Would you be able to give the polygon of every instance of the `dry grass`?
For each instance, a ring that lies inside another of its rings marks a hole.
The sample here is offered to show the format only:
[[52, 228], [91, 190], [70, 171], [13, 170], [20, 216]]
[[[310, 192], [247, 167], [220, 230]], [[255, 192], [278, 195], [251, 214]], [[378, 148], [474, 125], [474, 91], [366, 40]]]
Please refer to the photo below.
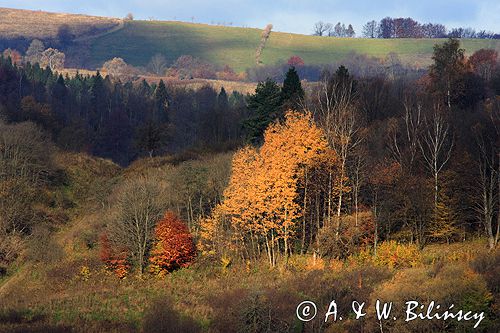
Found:
[[[233, 90], [243, 94], [254, 93], [257, 84], [253, 82], [230, 81], [222, 80], [200, 79], [182, 80], [169, 77], [163, 77], [140, 75], [137, 80], [145, 79], [149, 83], [158, 83], [161, 78], [167, 85], [175, 87], [185, 87], [189, 89], [197, 90], [206, 85], [213, 87], [215, 91], [219, 91], [223, 87], [229, 95]], [[61, 74], [64, 76], [69, 75], [67, 76], [73, 77], [78, 73], [85, 76], [90, 76], [95, 75], [98, 71], [93, 70], [70, 68], [61, 69]], [[104, 77], [108, 73], [104, 70], [99, 70], [100, 74]]]
[[68, 14], [52, 13], [41, 11], [35, 11], [0, 8], [0, 38], [16, 38], [20, 37], [44, 39], [56, 37], [60, 26], [66, 24], [69, 26], [71, 32], [77, 37], [81, 37], [91, 35], [111, 29], [120, 24], [122, 20], [116, 18], [100, 17], [84, 15]]
[[149, 82], [153, 82], [157, 83], [161, 78], [167, 84], [171, 86], [178, 87], [184, 86], [193, 90], [197, 90], [206, 85], [213, 87], [215, 91], [219, 91], [223, 86], [227, 93], [237, 91], [243, 94], [254, 93], [256, 87], [256, 83], [252, 82], [229, 81], [221, 80], [201, 79], [183, 80], [175, 79], [167, 77], [158, 77], [140, 76]]

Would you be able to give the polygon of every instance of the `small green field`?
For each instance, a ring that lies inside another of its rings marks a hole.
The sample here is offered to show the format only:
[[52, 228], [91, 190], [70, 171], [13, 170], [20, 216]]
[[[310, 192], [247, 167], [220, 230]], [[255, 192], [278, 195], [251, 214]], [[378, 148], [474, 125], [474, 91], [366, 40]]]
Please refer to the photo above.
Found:
[[[155, 53], [163, 54], [170, 63], [180, 56], [188, 54], [218, 65], [228, 64], [237, 71], [242, 71], [255, 65], [255, 51], [260, 41], [261, 30], [252, 28], [242, 28], [164, 21], [134, 21], [125, 24], [123, 29], [92, 39], [90, 46], [90, 66], [97, 68], [105, 61], [115, 57], [121, 57], [130, 64], [137, 66], [145, 66]], [[396, 53], [404, 63], [419, 66], [427, 66], [431, 60], [433, 45], [444, 41], [437, 39], [360, 39], [320, 37], [288, 33], [272, 32], [264, 50], [262, 58], [264, 64], [273, 64], [279, 61], [284, 61], [294, 54], [302, 57], [307, 64], [325, 64], [344, 59], [353, 52], [381, 58], [392, 52]], [[462, 44], [468, 54], [482, 48], [492, 48], [500, 50], [500, 40], [475, 40], [463, 40]]]

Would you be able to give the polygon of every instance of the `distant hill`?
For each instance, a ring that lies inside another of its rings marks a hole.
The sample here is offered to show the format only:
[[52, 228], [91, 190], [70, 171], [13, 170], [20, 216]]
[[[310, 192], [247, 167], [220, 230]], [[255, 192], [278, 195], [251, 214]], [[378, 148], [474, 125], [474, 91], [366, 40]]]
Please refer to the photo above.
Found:
[[[255, 65], [255, 51], [260, 42], [262, 29], [231, 27], [169, 21], [135, 21], [125, 22], [119, 19], [111, 18], [7, 9], [0, 9], [0, 38], [8, 36], [24, 36], [30, 38], [55, 37], [60, 24], [68, 24], [77, 38], [77, 42], [68, 53], [72, 56], [78, 56], [88, 69], [100, 68], [105, 61], [115, 57], [120, 57], [134, 66], [145, 66], [153, 55], [159, 53], [164, 55], [170, 63], [182, 55], [191, 55], [221, 66], [227, 64], [237, 71], [242, 71]], [[431, 62], [433, 46], [444, 41], [439, 39], [374, 39], [321, 37], [279, 32], [272, 32], [262, 54], [263, 64], [272, 64], [285, 61], [292, 55], [300, 56], [308, 64], [327, 64], [344, 59], [354, 52], [365, 55], [381, 58], [394, 51], [403, 63], [421, 67], [428, 66]], [[462, 39], [462, 46], [469, 55], [480, 48], [492, 48], [500, 51], [500, 40]]]
[[[255, 50], [259, 43], [262, 30], [250, 28], [228, 27], [166, 21], [133, 21], [125, 24], [124, 28], [93, 40], [90, 47], [91, 66], [99, 66], [105, 61], [115, 56], [123, 57], [125, 61], [134, 65], [146, 65], [154, 54], [161, 53], [171, 62], [181, 55], [189, 54], [220, 65], [228, 64], [239, 72], [255, 65]], [[419, 66], [426, 66], [430, 64], [434, 44], [443, 42], [445, 39], [374, 39], [322, 37], [278, 32], [272, 32], [263, 52], [262, 60], [264, 64], [273, 64], [279, 61], [286, 61], [291, 55], [297, 55], [303, 58], [306, 64], [324, 64], [344, 59], [354, 52], [370, 56], [382, 58], [391, 52], [396, 53], [403, 63]], [[481, 48], [493, 48], [500, 51], [500, 40], [462, 39], [462, 45], [469, 54]]]
[[68, 25], [70, 33], [79, 38], [103, 32], [119, 26], [122, 21], [121, 19], [83, 15], [55, 13], [40, 11], [22, 10], [5, 8], [0, 8], [0, 38], [5, 39], [13, 39], [22, 37], [30, 39], [52, 39], [57, 37], [58, 29], [63, 25]]

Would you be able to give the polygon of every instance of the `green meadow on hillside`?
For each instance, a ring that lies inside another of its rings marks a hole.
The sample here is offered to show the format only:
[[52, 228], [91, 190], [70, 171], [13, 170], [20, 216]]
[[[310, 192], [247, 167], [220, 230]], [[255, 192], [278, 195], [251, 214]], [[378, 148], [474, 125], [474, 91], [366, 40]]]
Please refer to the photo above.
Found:
[[[216, 26], [178, 22], [162, 21], [135, 21], [125, 24], [123, 29], [98, 37], [90, 43], [90, 65], [97, 68], [105, 61], [115, 57], [121, 57], [127, 62], [136, 66], [146, 65], [155, 53], [162, 53], [170, 63], [182, 55], [188, 54], [219, 65], [229, 65], [237, 71], [242, 71], [255, 65], [255, 50], [260, 42], [261, 29]], [[330, 38], [278, 32], [272, 32], [264, 50], [262, 59], [264, 64], [273, 64], [279, 61], [284, 61], [294, 54], [302, 57], [307, 64], [323, 64], [341, 60], [353, 52], [382, 58], [391, 52], [396, 53], [404, 63], [419, 66], [430, 65], [433, 46], [444, 41], [440, 39], [392, 39]], [[481, 48], [491, 48], [500, 50], [500, 40], [487, 40], [474, 39], [461, 41], [468, 55]]]

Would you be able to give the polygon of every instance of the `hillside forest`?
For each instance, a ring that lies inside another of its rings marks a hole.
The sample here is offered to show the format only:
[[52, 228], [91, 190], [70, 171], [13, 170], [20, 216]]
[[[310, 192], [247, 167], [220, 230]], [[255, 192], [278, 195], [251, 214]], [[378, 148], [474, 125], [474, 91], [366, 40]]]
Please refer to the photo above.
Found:
[[381, 297], [399, 304], [411, 298], [485, 312], [478, 332], [497, 332], [500, 328], [500, 255], [498, 251], [500, 236], [500, 65], [497, 51], [483, 48], [467, 57], [458, 39], [449, 38], [435, 45], [431, 65], [423, 70], [388, 67], [366, 76], [348, 65], [318, 67], [318, 81], [303, 81], [300, 61], [288, 63], [282, 78], [270, 77], [261, 80], [251, 94], [205, 85], [196, 89], [159, 80], [147, 80], [134, 75], [68, 74], [29, 55], [0, 57], [0, 321], [0, 330], [15, 332], [99, 332], [103, 331], [126, 332], [471, 332], [473, 322], [441, 321], [377, 321], [372, 317], [325, 323], [321, 315], [309, 322], [299, 322], [295, 316], [295, 306], [307, 298], [325, 306], [335, 297], [341, 309], [349, 309], [352, 299], [372, 303]]

